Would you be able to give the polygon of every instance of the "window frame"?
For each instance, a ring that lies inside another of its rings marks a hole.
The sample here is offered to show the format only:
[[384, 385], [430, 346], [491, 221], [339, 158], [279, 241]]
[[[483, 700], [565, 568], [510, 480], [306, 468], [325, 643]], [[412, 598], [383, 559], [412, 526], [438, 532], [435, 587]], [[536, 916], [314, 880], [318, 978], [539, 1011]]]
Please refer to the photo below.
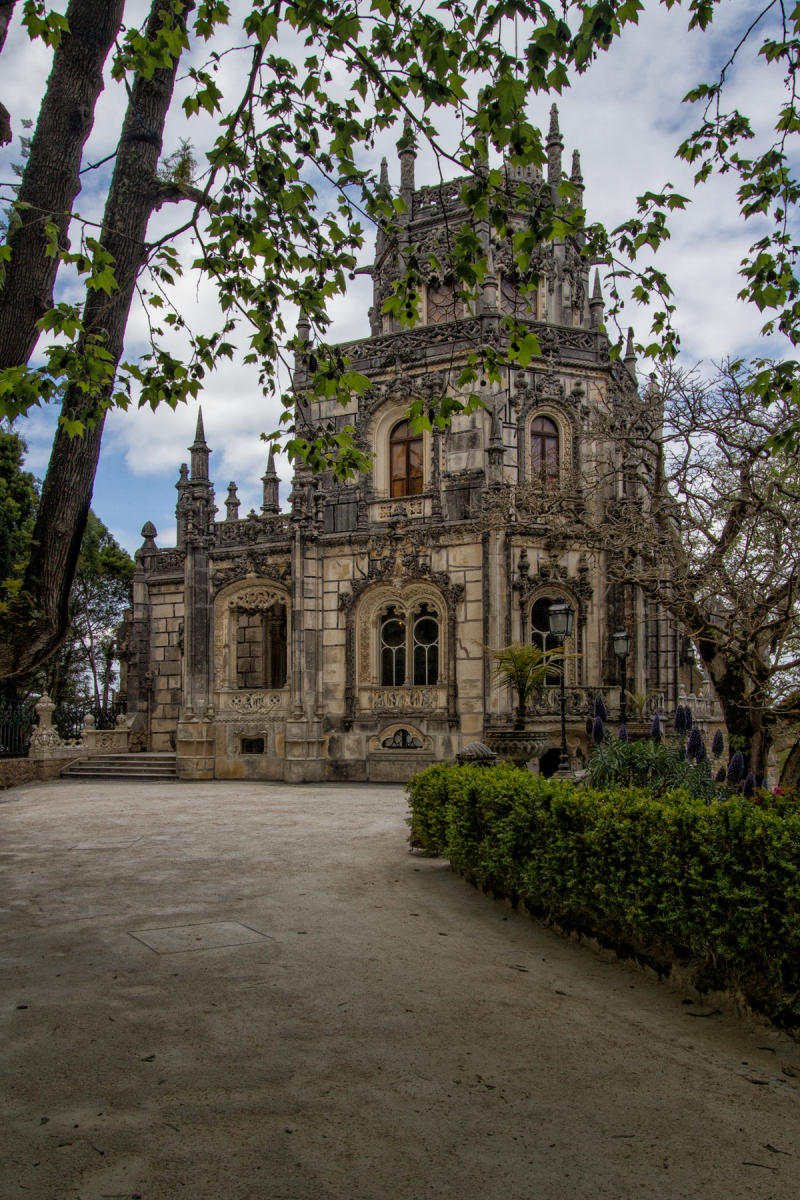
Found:
[[[424, 458], [424, 440], [422, 431], [415, 433], [411, 430], [410, 422], [406, 416], [395, 423], [389, 431], [388, 442], [388, 468], [389, 498], [397, 499], [423, 495], [425, 483]], [[394, 469], [395, 448], [402, 450], [405, 471], [396, 474]], [[411, 451], [412, 447], [416, 448], [418, 459], [418, 472], [411, 474]], [[405, 436], [398, 437], [397, 432], [405, 427]], [[405, 490], [395, 490], [396, 483]]]
[[[559, 483], [561, 475], [562, 433], [559, 424], [550, 413], [538, 412], [532, 416], [529, 426], [528, 438], [529, 477], [531, 481], [545, 486]], [[538, 422], [549, 426], [552, 432], [537, 427]], [[535, 443], [539, 448], [537, 454], [533, 453]]]
[[[386, 688], [415, 687], [439, 687], [442, 682], [443, 617], [436, 605], [426, 598], [416, 598], [408, 604], [391, 597], [377, 608], [377, 676], [378, 686]], [[387, 624], [397, 620], [404, 629], [403, 645], [392, 646], [384, 640], [384, 630]], [[436, 637], [424, 643], [418, 636], [418, 626], [423, 621], [434, 621], [436, 626]], [[398, 661], [402, 663], [401, 672], [397, 668]], [[397, 678], [402, 672], [402, 682]], [[391, 658], [391, 669], [387, 668]]]

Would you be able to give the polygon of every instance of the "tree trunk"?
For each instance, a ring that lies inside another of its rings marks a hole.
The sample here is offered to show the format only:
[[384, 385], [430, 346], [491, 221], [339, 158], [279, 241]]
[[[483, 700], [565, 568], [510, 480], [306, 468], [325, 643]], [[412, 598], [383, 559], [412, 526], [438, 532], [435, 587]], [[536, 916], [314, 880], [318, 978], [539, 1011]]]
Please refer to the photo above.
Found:
[[696, 639], [702, 660], [714, 688], [722, 709], [729, 738], [738, 738], [741, 742], [748, 770], [753, 772], [758, 783], [767, 775], [767, 757], [773, 740], [772, 727], [764, 722], [766, 702], [748, 683], [740, 661], [725, 654], [717, 648], [712, 632], [705, 631]]
[[0, 0], [0, 52], [2, 51], [6, 38], [7, 32], [16, 2], [16, 0]]
[[[2, 51], [16, 0], [0, 0], [0, 53]], [[0, 100], [0, 146], [10, 143], [13, 137], [9, 112]]]
[[[88, 396], [72, 385], [65, 393], [61, 414], [90, 423], [82, 436], [70, 437], [59, 424], [42, 490], [32, 541], [32, 551], [19, 597], [5, 625], [0, 643], [0, 677], [18, 675], [45, 661], [63, 640], [69, 625], [68, 602], [89, 510], [108, 394]], [[169, 68], [157, 69], [149, 80], [137, 75], [124, 123], [105, 209], [101, 242], [114, 258], [117, 289], [110, 297], [101, 291], [89, 292], [84, 309], [84, 324], [87, 334], [100, 335], [116, 367], [120, 359], [130, 306], [144, 256], [147, 225], [156, 197], [156, 170], [161, 150], [164, 125], [171, 101], [178, 61]], [[171, 8], [170, 0], [153, 0], [146, 36], [153, 37], [160, 24], [160, 12]]]
[[93, 126], [95, 105], [103, 86], [103, 66], [121, 25], [125, 0], [71, 0], [66, 15], [70, 30], [54, 53], [53, 64], [16, 201], [31, 206], [20, 213], [22, 223], [7, 239], [13, 253], [0, 294], [0, 370], [27, 363], [40, 336], [35, 324], [52, 305], [58, 258], [46, 256], [47, 238], [43, 225], [50, 219], [57, 225], [61, 244], [65, 241], [75, 198], [81, 189], [80, 172], [83, 148]]

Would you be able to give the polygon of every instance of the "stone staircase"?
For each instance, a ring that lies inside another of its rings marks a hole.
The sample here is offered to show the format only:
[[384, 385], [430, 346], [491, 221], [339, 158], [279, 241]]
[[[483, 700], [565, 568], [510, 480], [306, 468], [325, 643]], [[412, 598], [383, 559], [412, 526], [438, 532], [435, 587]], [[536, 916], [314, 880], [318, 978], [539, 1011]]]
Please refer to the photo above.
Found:
[[60, 771], [61, 777], [91, 779], [109, 778], [119, 780], [146, 780], [157, 781], [177, 778], [176, 759], [175, 753], [165, 752], [141, 753], [119, 753], [97, 754], [74, 760]]

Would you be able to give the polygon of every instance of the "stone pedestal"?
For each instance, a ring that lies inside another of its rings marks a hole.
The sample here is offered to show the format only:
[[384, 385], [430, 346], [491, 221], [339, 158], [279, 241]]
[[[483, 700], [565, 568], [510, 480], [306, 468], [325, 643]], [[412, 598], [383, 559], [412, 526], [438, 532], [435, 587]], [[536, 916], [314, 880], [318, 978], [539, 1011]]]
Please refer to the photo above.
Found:
[[52, 724], [52, 716], [55, 706], [45, 693], [35, 705], [40, 724], [32, 730], [28, 761], [35, 766], [36, 777], [43, 779], [56, 778], [63, 767], [80, 756], [80, 744], [76, 742], [64, 742]]
[[548, 739], [546, 734], [526, 730], [506, 729], [498, 729], [486, 731], [485, 744], [501, 759], [507, 760], [522, 768], [533, 759], [538, 760], [547, 748]]
[[177, 728], [177, 756], [176, 763], [178, 779], [210, 780], [214, 778], [215, 742], [215, 728], [211, 722], [202, 720], [179, 721]]
[[290, 721], [286, 724], [285, 747], [285, 778], [287, 782], [303, 782], [320, 781], [325, 778], [328, 760], [327, 751], [327, 737], [323, 734], [321, 722], [314, 720]]

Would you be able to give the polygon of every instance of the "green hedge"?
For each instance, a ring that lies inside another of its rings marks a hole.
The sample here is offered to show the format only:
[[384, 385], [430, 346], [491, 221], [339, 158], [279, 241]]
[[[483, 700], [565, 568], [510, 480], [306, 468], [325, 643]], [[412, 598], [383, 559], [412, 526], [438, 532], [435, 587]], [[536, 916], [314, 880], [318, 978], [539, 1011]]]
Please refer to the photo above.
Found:
[[713, 803], [677, 790], [657, 799], [638, 789], [593, 790], [555, 779], [544, 780], [512, 767], [453, 767], [436, 765], [417, 775], [408, 785], [413, 840], [428, 853], [441, 854], [478, 886], [572, 930], [580, 930], [666, 971], [675, 959], [692, 959], [696, 986], [740, 989], [750, 1004], [783, 1026], [800, 1026], [800, 812], [781, 805], [755, 804], [738, 795]]

